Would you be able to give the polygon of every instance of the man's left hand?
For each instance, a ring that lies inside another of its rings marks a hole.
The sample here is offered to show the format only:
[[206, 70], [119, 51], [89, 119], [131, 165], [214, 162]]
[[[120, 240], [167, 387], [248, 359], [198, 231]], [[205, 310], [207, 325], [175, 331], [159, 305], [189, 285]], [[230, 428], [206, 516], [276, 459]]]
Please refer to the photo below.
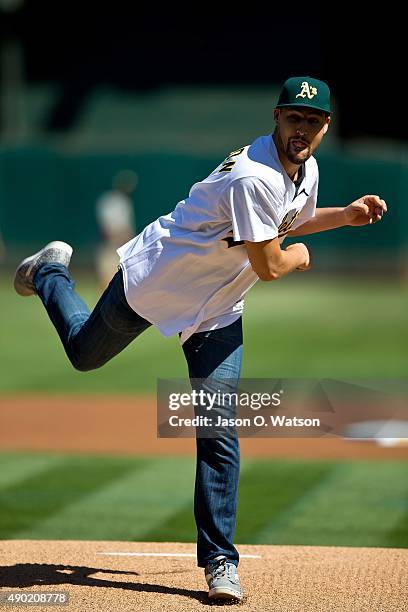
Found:
[[384, 213], [387, 212], [387, 206], [384, 200], [383, 200], [377, 195], [365, 195], [350, 204], [344, 208], [345, 224], [353, 226], [361, 226], [375, 223], [381, 220]]

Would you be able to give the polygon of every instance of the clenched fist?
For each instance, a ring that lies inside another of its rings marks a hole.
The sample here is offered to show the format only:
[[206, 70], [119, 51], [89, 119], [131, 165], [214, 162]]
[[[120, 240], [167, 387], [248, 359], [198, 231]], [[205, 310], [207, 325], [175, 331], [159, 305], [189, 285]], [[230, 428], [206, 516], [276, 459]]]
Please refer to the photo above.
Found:
[[384, 200], [383, 200], [377, 195], [365, 195], [350, 204], [344, 208], [345, 224], [352, 226], [361, 226], [378, 222], [382, 217], [385, 212], [387, 212], [387, 206]]

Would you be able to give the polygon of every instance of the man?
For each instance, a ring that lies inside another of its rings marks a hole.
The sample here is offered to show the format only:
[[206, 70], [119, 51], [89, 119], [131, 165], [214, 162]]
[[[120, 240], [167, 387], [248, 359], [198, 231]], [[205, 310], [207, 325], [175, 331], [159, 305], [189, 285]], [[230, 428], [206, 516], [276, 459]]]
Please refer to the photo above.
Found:
[[116, 271], [119, 261], [117, 250], [123, 243], [131, 239], [136, 234], [134, 209], [131, 196], [137, 186], [138, 178], [134, 171], [123, 169], [116, 174], [113, 179], [112, 189], [101, 194], [96, 203], [96, 217], [99, 227], [101, 240], [96, 253], [96, 268], [101, 289], [105, 289]]
[[[276, 125], [274, 133], [257, 139], [250, 145], [234, 151], [204, 180], [193, 185], [188, 198], [180, 202], [172, 213], [158, 219], [118, 250], [121, 266], [91, 314], [74, 289], [68, 270], [72, 249], [65, 243], [51, 243], [21, 263], [16, 272], [15, 289], [22, 295], [38, 294], [43, 302], [73, 365], [82, 371], [99, 367], [118, 353], [151, 324], [155, 324], [164, 336], [179, 333], [193, 387], [208, 391], [234, 391], [238, 384], [241, 364], [243, 295], [259, 280], [275, 281], [295, 270], [310, 269], [310, 254], [303, 243], [292, 244], [285, 249], [280, 246], [286, 235], [297, 236], [347, 225], [363, 225], [379, 221], [386, 210], [386, 203], [375, 195], [366, 195], [343, 208], [316, 208], [318, 181], [317, 163], [312, 156], [328, 129], [331, 115], [329, 87], [323, 82], [310, 77], [292, 77], [284, 83], [274, 114]], [[212, 438], [196, 437], [197, 461], [194, 508], [198, 534], [197, 553], [198, 566], [204, 567], [210, 598], [243, 599], [237, 571], [239, 555], [233, 544], [239, 472], [239, 447], [236, 433], [220, 434]]]

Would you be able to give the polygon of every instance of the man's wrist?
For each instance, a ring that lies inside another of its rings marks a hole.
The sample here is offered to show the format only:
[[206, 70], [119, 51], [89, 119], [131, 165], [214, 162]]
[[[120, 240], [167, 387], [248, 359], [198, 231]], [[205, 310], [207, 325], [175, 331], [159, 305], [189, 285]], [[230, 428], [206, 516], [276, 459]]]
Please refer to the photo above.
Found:
[[338, 209], [339, 221], [339, 227], [349, 225], [350, 219], [348, 218], [347, 207], [342, 207]]

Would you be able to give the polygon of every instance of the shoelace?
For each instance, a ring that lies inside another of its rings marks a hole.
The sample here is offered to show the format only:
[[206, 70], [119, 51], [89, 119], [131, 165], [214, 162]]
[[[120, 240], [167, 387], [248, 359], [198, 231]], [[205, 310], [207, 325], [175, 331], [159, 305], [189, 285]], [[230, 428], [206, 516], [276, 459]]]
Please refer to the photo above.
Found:
[[235, 575], [233, 573], [234, 568], [233, 564], [227, 564], [227, 559], [223, 558], [216, 562], [218, 564], [212, 567], [212, 573], [214, 578], [218, 578], [223, 576], [226, 574], [228, 579], [232, 581], [236, 580], [235, 579]]

